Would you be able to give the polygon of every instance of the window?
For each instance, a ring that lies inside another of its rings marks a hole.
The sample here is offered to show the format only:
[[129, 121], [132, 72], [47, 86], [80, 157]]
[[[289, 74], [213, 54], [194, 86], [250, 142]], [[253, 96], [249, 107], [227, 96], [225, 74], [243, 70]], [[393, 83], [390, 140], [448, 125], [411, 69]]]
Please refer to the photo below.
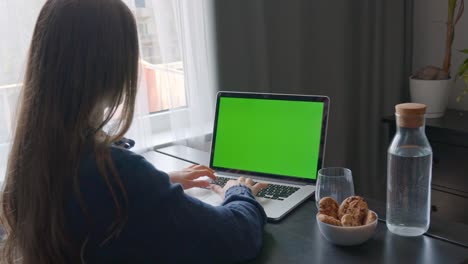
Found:
[[0, 130], [0, 144], [4, 144], [8, 142], [9, 139], [12, 132], [12, 124], [11, 119], [15, 110], [21, 84], [14, 84], [10, 85], [6, 85], [0, 86], [0, 112], [4, 114], [0, 114]]
[[[173, 9], [171, 2], [166, 2], [166, 6], [162, 5], [158, 7], [158, 11], [153, 9], [150, 1], [145, 5], [144, 1], [135, 1], [136, 6], [135, 15], [137, 21], [141, 50], [141, 56], [143, 68], [143, 77], [146, 82], [146, 86], [148, 97], [148, 102], [149, 114], [158, 113], [166, 110], [185, 107], [187, 106], [183, 64], [180, 48], [180, 43], [174, 16], [168, 15], [169, 11]], [[161, 4], [164, 2], [157, 2]]]
[[[191, 137], [211, 130], [209, 126], [214, 100], [214, 87], [211, 72], [214, 72], [209, 63], [212, 49], [208, 47], [207, 40], [212, 38], [206, 35], [207, 29], [212, 22], [207, 23], [209, 13], [205, 12], [205, 6], [195, 1], [161, 0], [124, 0], [132, 9], [137, 23], [140, 45], [141, 72], [139, 90], [133, 123], [127, 135], [138, 142], [137, 147], [145, 148]], [[0, 0], [0, 35], [4, 37], [0, 42], [0, 184], [3, 179], [12, 135], [13, 120], [21, 85], [27, 53], [35, 23], [40, 9], [46, 0]], [[190, 89], [190, 106], [187, 89]], [[182, 45], [182, 37], [185, 44], [190, 43], [190, 45]]]
[[[145, 79], [148, 98], [148, 114], [160, 113], [170, 109], [187, 107], [187, 103], [183, 65], [180, 45], [181, 45], [176, 26], [174, 11], [174, 1], [156, 1], [134, 0], [135, 6], [134, 12], [137, 23], [140, 44], [143, 73], [140, 79]], [[5, 6], [0, 2], [0, 21], [3, 26], [13, 22], [13, 26], [0, 27], [1, 35], [9, 37], [0, 43], [0, 153], [6, 153], [2, 149], [8, 145], [12, 131], [11, 122], [16, 105], [20, 87], [20, 83], [30, 39], [37, 15], [44, 1], [38, 1], [33, 4], [28, 1], [24, 2], [7, 1]], [[29, 14], [18, 17], [9, 14], [21, 12]], [[153, 3], [158, 3], [158, 9], [153, 8]], [[0, 165], [3, 158], [0, 154]], [[8, 10], [16, 12], [2, 12]]]
[[145, 37], [149, 35], [148, 30], [147, 24], [145, 23], [138, 23], [138, 30], [140, 37]]
[[145, 0], [135, 0], [135, 6], [138, 8], [143, 8], [147, 5], [145, 5]]
[[144, 73], [146, 81], [148, 96], [148, 104], [150, 113], [157, 113], [168, 109], [181, 108], [186, 106], [186, 93], [184, 83], [184, 75], [182, 62], [173, 62], [175, 63], [160, 64], [158, 65], [144, 64]]
[[16, 104], [19, 94], [19, 90], [20, 84], [12, 84], [10, 85], [0, 85], [0, 187], [6, 170], [6, 166], [8, 155], [8, 151], [10, 147], [10, 142], [12, 131], [12, 121], [11, 119], [16, 108]]

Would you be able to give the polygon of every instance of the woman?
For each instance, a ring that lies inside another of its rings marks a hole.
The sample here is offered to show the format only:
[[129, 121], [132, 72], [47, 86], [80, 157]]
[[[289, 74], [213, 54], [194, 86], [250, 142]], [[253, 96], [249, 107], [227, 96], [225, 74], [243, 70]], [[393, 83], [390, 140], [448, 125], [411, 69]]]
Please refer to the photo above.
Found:
[[[253, 196], [263, 186], [242, 178], [237, 181], [231, 181], [223, 188], [214, 185], [214, 190], [225, 198], [221, 207], [212, 207], [184, 194], [183, 188], [210, 186], [208, 182], [196, 179], [202, 176], [214, 177], [212, 169], [202, 166], [193, 166], [183, 171], [166, 174], [156, 169], [139, 155], [111, 146], [123, 136], [131, 124], [136, 96], [138, 65], [138, 43], [135, 21], [131, 12], [120, 0], [48, 0], [41, 11], [33, 34], [21, 98], [19, 117], [8, 163], [5, 188], [1, 198], [1, 221], [8, 235], [2, 246], [1, 260], [6, 263], [214, 263], [236, 262], [255, 257], [259, 250], [266, 215]], [[121, 107], [120, 119], [108, 135], [101, 130], [112, 119], [118, 107]]]

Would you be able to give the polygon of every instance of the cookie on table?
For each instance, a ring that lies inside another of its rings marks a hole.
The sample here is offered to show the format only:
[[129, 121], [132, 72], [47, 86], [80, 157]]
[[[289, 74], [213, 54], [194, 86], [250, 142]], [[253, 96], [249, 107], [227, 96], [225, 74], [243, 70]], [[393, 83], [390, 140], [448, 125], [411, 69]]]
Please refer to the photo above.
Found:
[[342, 226], [341, 222], [333, 217], [323, 214], [319, 214], [318, 217], [319, 221], [332, 225], [338, 226]]
[[324, 214], [332, 217], [338, 220], [338, 210], [339, 206], [337, 202], [331, 197], [323, 197], [319, 202], [319, 212], [322, 214]]
[[369, 224], [373, 222], [377, 219], [377, 217], [374, 212], [373, 212], [369, 210], [363, 222], [363, 225], [365, 225]]
[[363, 223], [364, 219], [367, 215], [368, 211], [368, 206], [364, 199], [362, 197], [358, 196], [352, 196], [345, 199], [340, 206], [338, 210], [338, 216], [340, 220], [344, 216], [342, 215], [348, 214], [352, 215], [354, 222], [360, 225]]

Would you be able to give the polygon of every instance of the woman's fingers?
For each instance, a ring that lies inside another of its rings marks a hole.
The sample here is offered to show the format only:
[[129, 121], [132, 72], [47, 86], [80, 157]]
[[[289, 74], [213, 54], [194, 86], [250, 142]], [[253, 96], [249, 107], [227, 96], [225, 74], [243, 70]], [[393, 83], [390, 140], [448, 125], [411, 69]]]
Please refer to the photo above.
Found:
[[185, 170], [188, 174], [187, 177], [190, 179], [195, 179], [203, 176], [207, 176], [213, 180], [216, 180], [216, 176], [214, 175], [215, 171], [207, 166], [194, 164], [195, 165], [192, 165]]
[[198, 170], [190, 171], [188, 177], [190, 179], [196, 179], [201, 177], [206, 176], [212, 179], [212, 180], [216, 180], [216, 177], [212, 171], [204, 169], [200, 170]]
[[203, 165], [199, 165], [200, 167], [208, 170], [212, 172], [212, 173], [216, 173], [214, 172], [216, 171], [208, 167]]
[[267, 183], [263, 183], [259, 182], [255, 183], [252, 178], [246, 178], [242, 176], [236, 179], [235, 181], [234, 179], [228, 181], [224, 187], [224, 188], [220, 187], [219, 185], [213, 184], [210, 185], [211, 189], [217, 193], [224, 197], [224, 193], [231, 187], [237, 185], [244, 185], [249, 188], [251, 189], [253, 195], [255, 195], [263, 189], [267, 187], [268, 185]]
[[252, 191], [253, 194], [255, 195], [263, 189], [269, 186], [268, 185], [267, 183], [262, 183], [258, 182], [255, 184], [251, 187], [250, 187]]
[[253, 186], [254, 183], [252, 179], [251, 178], [247, 178], [246, 180], [246, 184], [249, 186]]
[[213, 173], [214, 173], [216, 172], [212, 169], [206, 166], [202, 165], [197, 165], [195, 164], [189, 167], [189, 168], [197, 170], [207, 170]]

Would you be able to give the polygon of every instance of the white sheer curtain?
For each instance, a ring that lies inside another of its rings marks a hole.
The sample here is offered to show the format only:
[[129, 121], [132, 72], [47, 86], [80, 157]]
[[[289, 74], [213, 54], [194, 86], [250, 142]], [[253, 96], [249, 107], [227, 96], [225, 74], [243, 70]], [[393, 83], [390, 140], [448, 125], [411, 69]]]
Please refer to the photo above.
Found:
[[[190, 109], [189, 114], [188, 123], [185, 123], [176, 117], [172, 118], [172, 131], [181, 133], [174, 133], [175, 136], [174, 141], [185, 141], [186, 144], [199, 144], [198, 140], [204, 141], [202, 136], [212, 132], [213, 116], [215, 101], [215, 67], [214, 13], [212, 0], [179, 0], [179, 11], [182, 41], [183, 45], [184, 62], [186, 66], [186, 87], [188, 95], [188, 105]], [[186, 139], [192, 139], [191, 142]]]
[[1, 0], [0, 3], [0, 96], [0, 183], [4, 176], [7, 158], [10, 146], [9, 142], [11, 138], [12, 128], [15, 125], [13, 119], [16, 108], [16, 104], [22, 79], [27, 51], [37, 15], [44, 1], [40, 0]]
[[[140, 41], [141, 58], [140, 69], [140, 80], [134, 122], [126, 137], [136, 140], [135, 152], [142, 152], [155, 146], [172, 142], [189, 143], [190, 139], [205, 135], [210, 132], [215, 98], [213, 61], [214, 52], [213, 45], [212, 0], [123, 0], [134, 13], [137, 21]], [[3, 180], [15, 118], [17, 99], [23, 75], [27, 51], [37, 15], [45, 0], [0, 0], [0, 82], [0, 182]]]
[[142, 151], [156, 145], [171, 142], [177, 142], [183, 144], [196, 144], [198, 140], [203, 140], [202, 136], [211, 132], [215, 98], [214, 61], [214, 53], [212, 0], [125, 0], [129, 7], [134, 11], [138, 26], [140, 41], [142, 64], [140, 77], [139, 100], [139, 109], [132, 128], [127, 136], [137, 141], [135, 151]]

